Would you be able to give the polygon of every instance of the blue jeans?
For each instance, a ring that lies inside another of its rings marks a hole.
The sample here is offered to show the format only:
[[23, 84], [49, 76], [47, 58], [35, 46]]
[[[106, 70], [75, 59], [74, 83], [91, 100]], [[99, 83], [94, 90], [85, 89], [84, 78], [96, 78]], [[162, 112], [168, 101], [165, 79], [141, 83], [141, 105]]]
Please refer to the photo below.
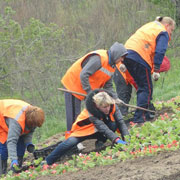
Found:
[[[101, 133], [97, 132], [97, 133], [87, 136], [79, 137], [70, 137], [66, 140], [61, 143], [46, 157], [47, 164], [50, 165], [51, 165], [61, 157], [69, 150], [75, 146], [79, 143], [87, 139], [97, 139], [99, 141], [106, 142], [107, 138]], [[117, 128], [116, 123], [111, 121], [106, 125], [110, 128], [108, 129], [111, 129], [114, 133]]]
[[[23, 138], [21, 137], [20, 137], [17, 144], [17, 156], [19, 157], [23, 157], [25, 152], [25, 147], [26, 149]], [[3, 143], [5, 144], [0, 143], [0, 149], [1, 159], [3, 160], [7, 160], [8, 159], [8, 155], [7, 142]]]

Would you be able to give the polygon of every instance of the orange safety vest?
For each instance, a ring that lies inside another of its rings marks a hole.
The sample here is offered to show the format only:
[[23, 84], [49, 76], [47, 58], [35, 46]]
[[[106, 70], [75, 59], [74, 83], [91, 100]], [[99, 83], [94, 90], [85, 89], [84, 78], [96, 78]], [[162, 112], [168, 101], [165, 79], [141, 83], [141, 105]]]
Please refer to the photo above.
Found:
[[[97, 71], [89, 77], [89, 82], [92, 90], [99, 88], [103, 88], [106, 82], [110, 79], [113, 74], [115, 70], [115, 68], [112, 68], [109, 63], [108, 61], [109, 59], [107, 52], [107, 50], [96, 50], [98, 51], [94, 51], [87, 54], [78, 60], [71, 66], [63, 77], [61, 81], [64, 86], [69, 90], [85, 94], [87, 94], [86, 91], [84, 91], [82, 87], [80, 78], [80, 74], [82, 70], [82, 66], [81, 65], [85, 59], [89, 56], [93, 54], [99, 55], [101, 59], [101, 63], [102, 67]], [[75, 94], [72, 94], [76, 97], [81, 100], [82, 100], [86, 97]]]
[[128, 70], [127, 70], [124, 72], [120, 71], [120, 68], [119, 68], [122, 63], [121, 61], [120, 63], [116, 64], [116, 66], [119, 72], [120, 72], [124, 79], [127, 85], [130, 84], [134, 86], [137, 91], [137, 85], [134, 80], [134, 79], [130, 74]]
[[[87, 119], [91, 116], [93, 116], [86, 110], [88, 109], [84, 109], [78, 116], [76, 120], [73, 124], [71, 130], [72, 131], [68, 131], [65, 133], [65, 137], [66, 139], [70, 137], [79, 137], [91, 135], [97, 132], [97, 129], [96, 129], [94, 124], [92, 123], [86, 124], [88, 125], [79, 126], [78, 124], [79, 122]], [[115, 121], [114, 116], [113, 116], [115, 112], [115, 105], [114, 105], [112, 110], [110, 114], [110, 117], [111, 121]]]
[[156, 39], [159, 34], [166, 31], [166, 29], [164, 25], [157, 21], [155, 21], [146, 24], [140, 28], [126, 41], [125, 46], [127, 49], [136, 51], [149, 65], [152, 68], [150, 69], [154, 69], [154, 59], [156, 44]]
[[7, 140], [8, 133], [8, 129], [9, 129], [5, 121], [5, 117], [13, 118], [14, 119], [18, 122], [22, 129], [21, 135], [22, 134], [26, 134], [30, 132], [28, 131], [26, 131], [25, 128], [25, 112], [26, 108], [31, 104], [29, 104], [25, 102], [20, 100], [10, 99], [3, 99], [5, 100], [0, 100], [0, 141], [3, 145]]

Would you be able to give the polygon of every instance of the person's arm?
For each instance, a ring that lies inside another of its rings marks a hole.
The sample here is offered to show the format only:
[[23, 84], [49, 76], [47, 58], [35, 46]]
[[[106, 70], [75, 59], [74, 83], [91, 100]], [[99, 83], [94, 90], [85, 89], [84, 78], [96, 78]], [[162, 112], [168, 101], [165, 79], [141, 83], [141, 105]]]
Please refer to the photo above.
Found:
[[155, 65], [154, 70], [156, 72], [158, 72], [160, 68], [160, 66], [162, 63], [166, 50], [167, 50], [169, 37], [167, 32], [163, 32], [159, 34], [156, 40], [156, 46], [154, 60], [154, 67]]
[[12, 162], [12, 160], [16, 160], [18, 159], [17, 156], [17, 143], [20, 136], [22, 130], [21, 127], [17, 121], [13, 119], [9, 118], [7, 118], [8, 126], [9, 127], [8, 134], [7, 143], [8, 155], [11, 160]]
[[121, 113], [117, 105], [116, 106], [116, 110], [114, 116], [115, 120], [117, 124], [117, 126], [121, 134], [123, 140], [124, 140], [124, 136], [129, 135], [128, 129], [124, 121]]
[[99, 132], [104, 134], [107, 138], [113, 142], [116, 142], [114, 141], [118, 138], [117, 134], [116, 134], [111, 130], [109, 128], [102, 120], [100, 120], [97, 118], [93, 116], [92, 116], [89, 118], [90, 120], [95, 126], [98, 131]]
[[113, 78], [111, 77], [105, 84], [103, 88], [104, 89], [105, 89], [112, 93], [114, 99], [117, 99], [118, 97], [116, 92], [114, 91], [113, 86]]
[[90, 56], [87, 63], [86, 64], [82, 69], [81, 73], [80, 74], [80, 78], [83, 89], [88, 93], [92, 90], [89, 82], [89, 76], [90, 76], [95, 73], [95, 72], [101, 68], [101, 61], [99, 56], [97, 55], [92, 55], [94, 56]]
[[32, 143], [32, 139], [34, 131], [35, 130], [31, 131], [30, 133], [23, 135], [24, 137], [23, 136], [24, 140], [24, 143], [27, 144]]

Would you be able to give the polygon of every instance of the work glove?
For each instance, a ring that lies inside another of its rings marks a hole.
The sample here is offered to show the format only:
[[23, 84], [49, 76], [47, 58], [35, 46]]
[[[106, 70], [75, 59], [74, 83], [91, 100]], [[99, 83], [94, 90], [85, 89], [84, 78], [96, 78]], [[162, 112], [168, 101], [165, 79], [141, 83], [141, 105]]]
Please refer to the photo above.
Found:
[[116, 100], [115, 98], [115, 103], [118, 104], [122, 105], [125, 104], [124, 101], [120, 100], [122, 99], [117, 98]]
[[33, 153], [35, 149], [35, 146], [31, 143], [27, 143], [26, 146], [27, 150], [29, 153]]
[[18, 160], [12, 160], [11, 163], [10, 168], [14, 173], [18, 173], [20, 170], [18, 162]]
[[153, 72], [152, 77], [154, 81], [156, 81], [160, 78], [160, 74], [157, 72]]
[[118, 144], [126, 145], [127, 143], [127, 142], [120, 139], [121, 138], [116, 138], [115, 143]]
[[120, 67], [119, 67], [121, 72], [125, 72], [127, 69], [125, 65], [123, 64], [121, 64]]

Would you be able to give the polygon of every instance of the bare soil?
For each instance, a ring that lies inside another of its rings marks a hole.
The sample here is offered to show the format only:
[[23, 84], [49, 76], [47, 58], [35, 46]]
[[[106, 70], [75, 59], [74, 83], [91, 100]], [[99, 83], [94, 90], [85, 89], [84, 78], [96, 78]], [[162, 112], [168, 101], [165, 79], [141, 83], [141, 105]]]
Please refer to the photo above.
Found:
[[[104, 166], [100, 166], [88, 169], [89, 170], [83, 171], [82, 170], [75, 172], [65, 173], [61, 175], [53, 175], [43, 176], [36, 179], [41, 180], [56, 180], [60, 179], [65, 180], [119, 180], [117, 179], [126, 180], [180, 180], [180, 150], [172, 152], [162, 152], [154, 156], [146, 156], [131, 160], [128, 160], [124, 162], [120, 162], [112, 165]], [[95, 140], [88, 140], [83, 142], [83, 145], [86, 147], [83, 153], [87, 153], [95, 150]], [[172, 114], [172, 109], [168, 107], [164, 107], [164, 108], [156, 112], [156, 116], [154, 120], [161, 114], [165, 113]], [[59, 134], [50, 138], [45, 142], [46, 144], [54, 142], [58, 142], [60, 138], [63, 134]], [[108, 146], [112, 144], [108, 143], [105, 145]], [[41, 147], [43, 143], [38, 146]]]

